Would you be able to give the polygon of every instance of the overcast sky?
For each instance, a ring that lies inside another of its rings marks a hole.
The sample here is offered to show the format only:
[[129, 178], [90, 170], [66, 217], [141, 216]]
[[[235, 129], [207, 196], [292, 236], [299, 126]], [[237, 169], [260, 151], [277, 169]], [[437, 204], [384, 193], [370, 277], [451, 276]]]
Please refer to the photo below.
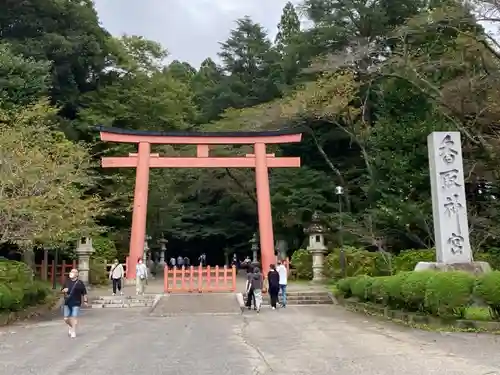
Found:
[[264, 26], [269, 33], [274, 37], [281, 14], [282, 9], [288, 0], [94, 0], [102, 25], [110, 32], [115, 35], [128, 34], [140, 35], [146, 38], [160, 42], [170, 53], [170, 59], [175, 59], [187, 61], [197, 67], [207, 57], [215, 58], [219, 48], [219, 42], [226, 40], [230, 31], [234, 26], [234, 21], [247, 15]]

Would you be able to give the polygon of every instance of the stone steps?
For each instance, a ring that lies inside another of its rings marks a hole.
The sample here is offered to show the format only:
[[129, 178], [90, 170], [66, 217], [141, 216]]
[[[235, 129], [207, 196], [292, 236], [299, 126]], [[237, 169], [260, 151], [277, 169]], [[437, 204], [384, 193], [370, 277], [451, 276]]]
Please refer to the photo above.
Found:
[[[291, 292], [287, 293], [287, 305], [326, 305], [333, 304], [333, 301], [328, 292]], [[263, 300], [263, 305], [269, 305], [270, 303], [269, 294], [265, 294]], [[278, 299], [281, 304], [282, 299], [280, 295]]]
[[143, 296], [100, 296], [94, 297], [89, 300], [89, 308], [139, 308], [152, 307], [157, 299], [156, 295], [145, 295]]

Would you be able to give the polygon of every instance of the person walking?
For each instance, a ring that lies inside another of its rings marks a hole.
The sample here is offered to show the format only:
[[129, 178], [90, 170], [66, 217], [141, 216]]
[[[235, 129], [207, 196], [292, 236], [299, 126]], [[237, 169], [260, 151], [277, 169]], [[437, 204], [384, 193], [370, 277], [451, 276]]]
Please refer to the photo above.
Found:
[[122, 287], [122, 280], [125, 276], [124, 271], [122, 264], [119, 263], [118, 259], [115, 259], [109, 273], [109, 278], [112, 282], [112, 288], [113, 292], [112, 295], [115, 296], [118, 290], [121, 296], [122, 294], [123, 296]]
[[171, 269], [174, 269], [176, 266], [176, 261], [175, 257], [171, 257], [170, 259], [170, 263]]
[[268, 290], [270, 298], [270, 303], [273, 310], [275, 310], [277, 306], [279, 290], [280, 290], [279, 278], [279, 274], [274, 264], [270, 264], [270, 270], [267, 275], [268, 285]]
[[177, 258], [177, 266], [178, 268], [182, 268], [184, 264], [184, 259], [183, 257], [179, 255]]
[[206, 255], [207, 254], [203, 253], [199, 256], [198, 261], [199, 261], [199, 265], [202, 267], [205, 267], [206, 265]]
[[259, 267], [255, 267], [253, 273], [251, 281], [251, 287], [253, 290], [253, 292], [255, 300], [255, 306], [257, 313], [259, 313], [261, 308], [262, 302], [262, 297], [263, 281], [263, 276], [261, 272], [260, 271]]
[[256, 309], [256, 307], [254, 293], [253, 289], [251, 285], [251, 281], [253, 277], [253, 268], [249, 265], [246, 270], [247, 272], [247, 279], [245, 288], [246, 294], [246, 306], [249, 311], [252, 307], [252, 302], [253, 300], [254, 309]]
[[136, 294], [139, 295], [144, 295], [148, 277], [148, 270], [146, 266], [143, 262], [142, 258], [139, 258], [136, 267]]
[[287, 301], [287, 281], [288, 271], [285, 265], [280, 261], [279, 260], [278, 265], [277, 271], [279, 274], [279, 290], [280, 288], [282, 298], [281, 305], [283, 308], [286, 307]]
[[88, 301], [86, 288], [83, 282], [78, 279], [78, 269], [72, 269], [69, 273], [68, 278], [65, 282], [61, 290], [64, 296], [63, 315], [64, 321], [68, 327], [68, 335], [72, 338], [76, 338], [76, 329], [80, 308], [83, 300], [84, 305], [87, 305]]

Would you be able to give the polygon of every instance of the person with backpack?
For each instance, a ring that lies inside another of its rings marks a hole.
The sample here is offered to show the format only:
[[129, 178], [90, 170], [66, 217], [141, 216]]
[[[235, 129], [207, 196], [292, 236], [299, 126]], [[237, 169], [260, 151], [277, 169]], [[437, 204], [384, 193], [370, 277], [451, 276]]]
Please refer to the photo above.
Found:
[[78, 269], [72, 269], [69, 274], [61, 290], [64, 295], [64, 300], [63, 311], [64, 321], [68, 326], [68, 335], [72, 338], [76, 338], [76, 329], [80, 308], [82, 304], [82, 298], [84, 306], [88, 303], [87, 292], [86, 288], [83, 282], [78, 279]]
[[119, 263], [118, 259], [115, 259], [112, 266], [109, 274], [109, 278], [112, 282], [112, 287], [113, 291], [112, 295], [115, 296], [118, 290], [119, 293], [120, 291], [120, 295], [123, 295], [122, 288], [122, 280], [125, 276], [124, 271], [122, 264]]

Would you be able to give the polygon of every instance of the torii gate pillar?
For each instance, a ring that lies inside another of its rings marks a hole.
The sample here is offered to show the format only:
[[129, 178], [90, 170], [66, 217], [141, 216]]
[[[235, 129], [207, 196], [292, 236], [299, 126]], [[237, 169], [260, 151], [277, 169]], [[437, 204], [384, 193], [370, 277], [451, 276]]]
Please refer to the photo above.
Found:
[[127, 279], [132, 267], [135, 279], [135, 265], [142, 256], [146, 232], [147, 209], [148, 201], [149, 179], [149, 167], [150, 151], [151, 147], [149, 143], [144, 142], [140, 142], [138, 146], [138, 157], [134, 195], [132, 221], [129, 255], [129, 261], [127, 265]]
[[263, 270], [266, 276], [270, 264], [274, 263], [274, 241], [273, 234], [272, 213], [270, 197], [269, 177], [268, 172], [266, 149], [266, 145], [262, 143], [257, 143], [254, 145], [255, 155], [255, 163], [256, 185], [258, 208], [258, 217], [261, 251], [261, 262], [263, 266]]

